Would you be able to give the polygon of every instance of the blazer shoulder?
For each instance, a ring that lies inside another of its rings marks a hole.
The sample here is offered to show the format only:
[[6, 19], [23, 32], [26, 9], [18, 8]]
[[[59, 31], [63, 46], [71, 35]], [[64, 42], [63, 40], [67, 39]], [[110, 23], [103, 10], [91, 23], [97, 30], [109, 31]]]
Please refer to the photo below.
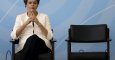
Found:
[[39, 13], [40, 16], [49, 16], [45, 13]]
[[25, 17], [26, 15], [26, 13], [20, 13], [22, 14], [18, 14], [17, 17]]

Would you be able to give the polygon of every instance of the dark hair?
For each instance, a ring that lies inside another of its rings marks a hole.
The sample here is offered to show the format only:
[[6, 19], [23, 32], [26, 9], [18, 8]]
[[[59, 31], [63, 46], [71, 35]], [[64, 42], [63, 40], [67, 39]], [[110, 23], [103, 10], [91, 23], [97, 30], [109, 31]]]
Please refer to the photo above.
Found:
[[[24, 4], [26, 5], [28, 0], [24, 0]], [[39, 4], [40, 0], [36, 0], [39, 6]]]

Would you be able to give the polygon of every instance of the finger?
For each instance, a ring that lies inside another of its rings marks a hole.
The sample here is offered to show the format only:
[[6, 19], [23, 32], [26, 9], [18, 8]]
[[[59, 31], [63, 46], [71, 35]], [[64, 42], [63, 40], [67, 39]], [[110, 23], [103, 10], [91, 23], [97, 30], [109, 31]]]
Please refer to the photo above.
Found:
[[30, 16], [34, 15], [33, 14], [32, 10], [30, 13]]
[[32, 14], [35, 15], [36, 14], [33, 10]]

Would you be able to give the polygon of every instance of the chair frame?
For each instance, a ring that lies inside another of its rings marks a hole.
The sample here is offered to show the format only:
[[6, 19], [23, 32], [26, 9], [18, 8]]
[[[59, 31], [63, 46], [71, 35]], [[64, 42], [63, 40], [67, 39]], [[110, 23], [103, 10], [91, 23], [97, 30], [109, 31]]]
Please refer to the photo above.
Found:
[[[71, 35], [70, 37], [71, 33], [71, 29], [69, 29], [68, 33], [69, 31], [68, 36], [69, 34], [68, 38], [70, 39], [66, 40], [67, 44], [67, 50], [68, 54], [67, 52], [68, 56], [68, 60], [71, 60], [71, 43], [73, 43], [71, 40]], [[107, 42], [106, 40], [107, 45], [105, 46], [107, 46], [107, 50], [106, 52], [107, 56], [106, 54], [107, 57], [107, 60], [110, 60], [110, 42], [111, 40], [109, 36], [109, 28], [107, 28], [107, 37], [106, 35]], [[100, 43], [98, 41], [96, 42], [88, 42], [91, 43]], [[73, 42], [76, 43], [84, 43], [82, 42]], [[86, 43], [87, 43], [87, 42], [86, 41]]]
[[[15, 60], [15, 45], [18, 44], [19, 40], [12, 40], [10, 41], [12, 44], [12, 60]], [[56, 40], [55, 41], [52, 37], [52, 41], [51, 39], [50, 41], [52, 45], [51, 58], [51, 60], [54, 60], [55, 59], [55, 55], [54, 57], [55, 54], [54, 55], [55, 50], [54, 48]]]

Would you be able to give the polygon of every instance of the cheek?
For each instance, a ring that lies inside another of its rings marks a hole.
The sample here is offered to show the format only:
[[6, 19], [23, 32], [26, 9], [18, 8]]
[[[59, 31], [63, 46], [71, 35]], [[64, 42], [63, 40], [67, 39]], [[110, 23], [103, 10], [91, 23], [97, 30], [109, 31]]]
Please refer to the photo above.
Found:
[[26, 8], [30, 8], [30, 5], [26, 5]]
[[38, 7], [38, 5], [36, 5], [36, 10]]
[[36, 6], [36, 10], [37, 8], [39, 6]]

